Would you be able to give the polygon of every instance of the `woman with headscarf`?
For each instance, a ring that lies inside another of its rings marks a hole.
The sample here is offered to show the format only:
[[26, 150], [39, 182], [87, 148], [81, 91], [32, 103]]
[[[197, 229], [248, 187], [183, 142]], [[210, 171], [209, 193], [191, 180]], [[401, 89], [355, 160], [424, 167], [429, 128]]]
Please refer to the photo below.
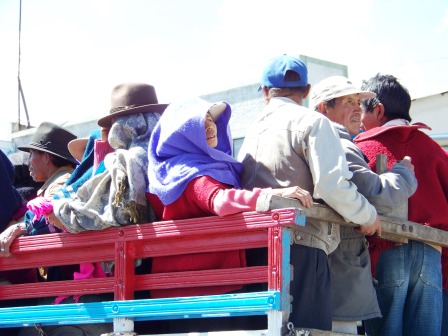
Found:
[[[156, 126], [151, 136], [148, 152], [148, 168], [149, 190], [147, 196], [159, 220], [182, 219], [215, 215], [221, 216], [255, 210], [258, 197], [264, 193], [269, 193], [286, 197], [298, 198], [304, 206], [311, 207], [312, 197], [308, 192], [298, 187], [293, 187], [282, 189], [255, 189], [251, 191], [240, 189], [240, 175], [243, 165], [232, 157], [232, 140], [230, 134], [229, 121], [231, 114], [231, 107], [226, 103], [211, 104], [200, 99], [190, 101], [170, 104]], [[245, 254], [243, 250], [188, 254], [153, 258], [152, 265], [152, 273], [158, 273], [225, 268], [238, 268], [246, 266]], [[221, 294], [240, 289], [242, 285], [227, 285], [210, 287], [155, 290], [150, 292], [153, 298], [183, 296]]]

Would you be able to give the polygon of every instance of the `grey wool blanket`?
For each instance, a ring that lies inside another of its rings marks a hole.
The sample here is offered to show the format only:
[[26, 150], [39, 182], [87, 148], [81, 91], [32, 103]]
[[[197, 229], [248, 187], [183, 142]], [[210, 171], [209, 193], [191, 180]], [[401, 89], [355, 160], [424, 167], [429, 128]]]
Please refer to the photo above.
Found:
[[64, 224], [69, 232], [76, 233], [88, 230], [101, 230], [106, 228], [132, 224], [152, 222], [156, 219], [151, 206], [147, 201], [145, 194], [148, 187], [147, 172], [148, 166], [147, 151], [150, 135], [161, 115], [154, 113], [140, 113], [138, 114], [128, 115], [117, 118], [110, 131], [108, 140], [115, 152], [108, 154], [104, 160], [106, 171], [87, 180], [77, 191], [76, 198], [70, 199], [53, 200], [54, 213]]

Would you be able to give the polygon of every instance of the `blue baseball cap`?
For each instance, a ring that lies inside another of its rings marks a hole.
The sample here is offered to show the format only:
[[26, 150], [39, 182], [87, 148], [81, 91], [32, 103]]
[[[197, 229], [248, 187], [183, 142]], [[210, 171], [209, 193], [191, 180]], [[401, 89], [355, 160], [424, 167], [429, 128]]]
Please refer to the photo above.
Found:
[[[294, 87], [307, 86], [308, 84], [307, 67], [299, 58], [284, 54], [271, 60], [270, 62], [264, 70], [262, 75], [261, 84], [258, 90], [260, 91], [263, 86], [268, 87], [275, 87], [279, 88], [286, 87]], [[294, 81], [285, 81], [285, 75], [288, 70], [293, 71], [299, 75], [299, 79]]]

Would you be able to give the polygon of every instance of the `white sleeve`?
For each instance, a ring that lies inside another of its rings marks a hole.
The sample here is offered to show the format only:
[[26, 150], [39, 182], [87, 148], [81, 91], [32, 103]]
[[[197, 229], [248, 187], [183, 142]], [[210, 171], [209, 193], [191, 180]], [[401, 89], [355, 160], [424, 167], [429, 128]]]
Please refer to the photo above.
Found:
[[370, 225], [374, 223], [377, 215], [376, 209], [368, 202], [366, 198], [357, 191], [357, 187], [350, 181], [352, 174], [349, 170], [343, 149], [337, 131], [326, 118], [318, 118], [312, 128], [306, 140], [307, 143], [306, 152], [314, 182], [314, 197], [322, 199], [331, 207], [347, 220], [362, 225]]

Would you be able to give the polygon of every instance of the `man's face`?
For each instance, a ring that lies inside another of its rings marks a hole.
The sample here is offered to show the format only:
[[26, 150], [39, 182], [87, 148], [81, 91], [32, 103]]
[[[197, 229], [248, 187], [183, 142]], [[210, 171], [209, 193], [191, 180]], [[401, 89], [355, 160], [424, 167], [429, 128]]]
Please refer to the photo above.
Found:
[[354, 94], [336, 98], [334, 107], [327, 105], [326, 108], [326, 115], [330, 120], [339, 124], [345, 127], [348, 131], [351, 136], [357, 135], [360, 131], [361, 119], [361, 112], [359, 94]]
[[48, 165], [46, 163], [49, 158], [49, 154], [36, 150], [30, 149], [29, 168], [30, 174], [34, 181], [39, 182], [46, 182], [47, 178]]
[[378, 115], [378, 105], [375, 106], [372, 111], [367, 111], [363, 104], [361, 104], [362, 111], [361, 118], [361, 124], [362, 122], [361, 128], [366, 131], [376, 127], [378, 127], [382, 125], [381, 121]]
[[217, 132], [217, 128], [215, 122], [214, 122], [210, 113], [207, 113], [205, 121], [205, 125], [206, 139], [208, 146], [214, 148], [218, 145]]

